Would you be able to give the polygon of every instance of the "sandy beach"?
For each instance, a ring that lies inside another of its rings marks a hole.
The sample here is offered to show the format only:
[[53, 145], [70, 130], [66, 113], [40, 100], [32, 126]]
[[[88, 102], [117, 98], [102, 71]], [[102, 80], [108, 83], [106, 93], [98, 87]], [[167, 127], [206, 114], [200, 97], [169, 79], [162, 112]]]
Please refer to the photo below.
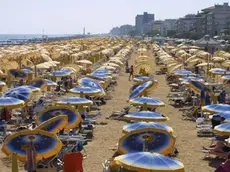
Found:
[[[94, 132], [94, 136], [93, 141], [88, 143], [85, 147], [87, 153], [87, 157], [84, 161], [84, 172], [98, 172], [102, 171], [102, 164], [106, 159], [110, 159], [115, 152], [110, 149], [115, 147], [119, 139], [122, 135], [122, 127], [127, 123], [122, 121], [110, 120], [106, 119], [106, 116], [110, 115], [112, 111], [119, 111], [128, 105], [126, 101], [129, 95], [129, 90], [132, 85], [132, 82], [128, 81], [128, 74], [124, 73], [124, 69], [122, 69], [121, 77], [120, 75], [117, 80], [118, 84], [115, 88], [112, 100], [107, 101], [106, 105], [101, 106], [101, 111], [102, 115], [98, 118], [97, 122], [104, 122], [108, 125], [96, 125]], [[209, 140], [204, 138], [200, 138], [196, 136], [196, 125], [194, 122], [184, 121], [181, 119], [182, 115], [178, 110], [168, 104], [167, 97], [166, 97], [169, 92], [169, 89], [166, 83], [165, 76], [163, 75], [154, 75], [154, 77], [159, 83], [159, 87], [155, 92], [151, 94], [151, 97], [158, 98], [166, 103], [166, 107], [157, 109], [157, 111], [169, 117], [171, 119], [166, 123], [172, 127], [177, 138], [176, 144], [179, 154], [177, 158], [184, 164], [186, 172], [211, 172], [215, 170], [215, 164], [211, 161], [207, 161], [203, 160], [204, 155], [201, 151], [202, 146], [206, 146], [211, 143]], [[0, 172], [11, 172], [11, 163], [9, 159], [0, 151]], [[133, 64], [137, 54], [133, 53], [129, 61], [129, 65]], [[18, 163], [20, 164], [20, 171], [24, 171], [22, 164]], [[156, 66], [153, 66], [154, 72], [159, 68]], [[149, 57], [153, 54], [149, 52]]]
[[[182, 112], [172, 106], [168, 105], [167, 95], [169, 92], [169, 88], [166, 83], [165, 75], [154, 75], [154, 77], [159, 83], [159, 87], [155, 92], [151, 94], [151, 97], [158, 98], [166, 103], [166, 107], [158, 108], [157, 111], [169, 117], [171, 119], [166, 123], [172, 127], [177, 138], [176, 142], [176, 146], [179, 152], [177, 159], [181, 161], [184, 164], [186, 172], [212, 172], [216, 169], [216, 165], [215, 160], [205, 161], [204, 159], [203, 161], [204, 155], [201, 151], [202, 146], [210, 145], [210, 141], [206, 138], [200, 138], [196, 136], [196, 125], [194, 122], [186, 121], [182, 121]], [[88, 156], [84, 161], [84, 169], [86, 172], [95, 171], [102, 171], [102, 163], [107, 159], [109, 159], [113, 156], [114, 152], [111, 148], [114, 148], [119, 139], [122, 135], [122, 127], [127, 123], [122, 121], [110, 120], [105, 118], [113, 111], [119, 111], [128, 105], [126, 101], [129, 94], [129, 89], [132, 85], [132, 82], [128, 81], [128, 74], [122, 72], [122, 76], [118, 77], [118, 85], [115, 90], [113, 94], [113, 99], [108, 101], [106, 105], [101, 107], [102, 116], [98, 120], [98, 122], [105, 122], [109, 125], [101, 126], [96, 126], [94, 133], [94, 138], [92, 142], [88, 143], [86, 149]], [[133, 64], [137, 54], [133, 53], [129, 61], [129, 65]], [[158, 70], [158, 66], [153, 66], [154, 72]], [[152, 53], [149, 52], [149, 56], [152, 57]]]

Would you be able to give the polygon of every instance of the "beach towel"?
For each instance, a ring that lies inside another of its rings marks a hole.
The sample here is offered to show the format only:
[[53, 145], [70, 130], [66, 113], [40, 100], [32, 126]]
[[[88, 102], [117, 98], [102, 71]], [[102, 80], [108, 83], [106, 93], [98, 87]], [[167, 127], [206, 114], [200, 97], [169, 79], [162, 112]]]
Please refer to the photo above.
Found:
[[83, 157], [82, 153], [78, 152], [73, 152], [75, 153], [68, 153], [64, 155], [64, 171], [67, 172], [83, 172], [83, 167], [82, 165]]

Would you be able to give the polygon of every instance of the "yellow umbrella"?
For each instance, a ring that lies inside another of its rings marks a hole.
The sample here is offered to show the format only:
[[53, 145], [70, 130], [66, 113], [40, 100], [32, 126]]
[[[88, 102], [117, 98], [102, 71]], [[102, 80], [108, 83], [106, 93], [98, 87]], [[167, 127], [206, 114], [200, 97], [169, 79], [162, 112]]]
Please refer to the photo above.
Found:
[[183, 64], [178, 64], [180, 65], [175, 66], [171, 69], [169, 69], [169, 73], [171, 73], [179, 69], [182, 69], [183, 68]]

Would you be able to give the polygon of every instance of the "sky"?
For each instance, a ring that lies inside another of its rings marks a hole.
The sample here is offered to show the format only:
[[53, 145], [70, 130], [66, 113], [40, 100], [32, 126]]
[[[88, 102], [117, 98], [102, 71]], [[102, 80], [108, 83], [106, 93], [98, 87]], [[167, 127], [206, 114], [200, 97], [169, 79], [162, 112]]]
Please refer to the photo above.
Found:
[[7, 0], [0, 0], [0, 34], [42, 34], [43, 30], [45, 34], [78, 34], [83, 33], [83, 29], [85, 26], [86, 32], [95, 33], [108, 33], [113, 27], [125, 24], [135, 24], [135, 16], [144, 12], [153, 13], [155, 14], [155, 18], [161, 20], [169, 18], [177, 18], [182, 17], [187, 14], [196, 13], [202, 9], [208, 7], [225, 2], [229, 2], [229, 0], [80, 0]]

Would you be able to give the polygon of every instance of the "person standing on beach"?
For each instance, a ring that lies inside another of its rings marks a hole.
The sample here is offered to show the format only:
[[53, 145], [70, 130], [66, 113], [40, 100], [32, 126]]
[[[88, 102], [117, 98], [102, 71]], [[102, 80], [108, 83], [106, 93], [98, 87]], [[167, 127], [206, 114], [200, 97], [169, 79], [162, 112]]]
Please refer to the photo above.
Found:
[[129, 82], [131, 77], [133, 78], [133, 73], [134, 71], [133, 66], [132, 64], [129, 70], [130, 75], [129, 76]]

